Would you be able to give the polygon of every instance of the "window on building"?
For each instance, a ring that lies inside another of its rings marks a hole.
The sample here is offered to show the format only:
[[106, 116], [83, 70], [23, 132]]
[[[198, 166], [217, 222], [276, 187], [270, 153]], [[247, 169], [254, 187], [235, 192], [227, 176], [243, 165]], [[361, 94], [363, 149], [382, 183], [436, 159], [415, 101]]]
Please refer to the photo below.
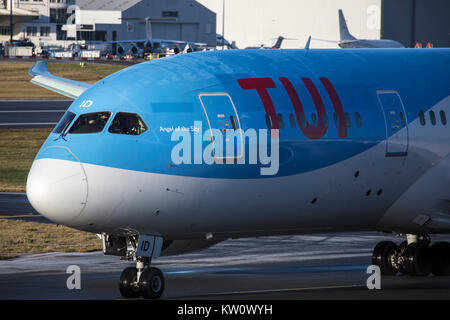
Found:
[[72, 126], [69, 131], [70, 134], [95, 133], [101, 132], [106, 124], [110, 116], [110, 112], [97, 112], [95, 113], [91, 113], [80, 115]]
[[178, 12], [176, 11], [162, 11], [162, 17], [169, 17], [178, 18]]
[[28, 37], [32, 36], [36, 36], [37, 34], [37, 27], [35, 26], [27, 26], [26, 29], [26, 33]]
[[66, 24], [68, 17], [72, 14], [68, 12], [67, 9], [61, 8], [50, 8], [50, 22], [53, 23], [57, 23]]
[[48, 37], [50, 34], [50, 27], [48, 26], [41, 26], [40, 29], [40, 36], [43, 37]]
[[67, 40], [67, 31], [62, 30], [62, 26], [61, 24], [57, 24], [56, 27], [56, 36], [57, 40]]
[[141, 118], [136, 114], [119, 112], [114, 118], [108, 130], [111, 133], [117, 134], [134, 135], [139, 135], [146, 131], [147, 131], [147, 127]]
[[10, 27], [8, 26], [0, 26], [0, 35], [10, 35]]

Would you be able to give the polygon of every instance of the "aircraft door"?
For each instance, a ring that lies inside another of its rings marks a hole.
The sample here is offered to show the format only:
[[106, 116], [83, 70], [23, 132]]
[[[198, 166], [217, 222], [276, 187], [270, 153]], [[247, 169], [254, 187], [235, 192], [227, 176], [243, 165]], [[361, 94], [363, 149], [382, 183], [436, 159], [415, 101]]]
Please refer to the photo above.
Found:
[[[204, 94], [199, 94], [199, 98], [203, 107], [213, 139], [214, 159], [217, 162], [222, 162], [226, 160], [235, 160], [242, 157], [243, 151], [242, 131], [238, 115], [234, 104], [230, 96], [226, 93], [206, 93]], [[212, 132], [213, 129], [218, 129], [216, 133], [220, 132], [221, 136], [220, 137], [221, 141], [216, 141], [219, 137]]]
[[386, 156], [406, 156], [408, 149], [408, 130], [406, 114], [403, 103], [400, 96], [397, 91], [390, 90], [388, 91], [377, 91], [377, 97], [384, 113], [385, 120], [387, 141], [386, 148]]

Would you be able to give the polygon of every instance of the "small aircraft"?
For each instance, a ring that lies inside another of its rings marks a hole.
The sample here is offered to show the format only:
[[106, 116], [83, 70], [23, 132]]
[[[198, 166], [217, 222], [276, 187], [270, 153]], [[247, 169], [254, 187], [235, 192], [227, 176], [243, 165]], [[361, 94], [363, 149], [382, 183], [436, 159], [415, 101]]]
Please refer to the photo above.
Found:
[[262, 45], [258, 47], [248, 47], [244, 49], [280, 49], [282, 44], [284, 40], [295, 40], [297, 39], [290, 38], [286, 38], [282, 36], [277, 37], [279, 38], [273, 39], [276, 40], [275, 44], [271, 46], [266, 46]]
[[380, 267], [382, 275], [406, 274], [416, 276], [450, 275], [450, 244], [446, 242], [431, 242], [430, 234], [450, 234], [450, 196], [449, 192], [450, 136], [450, 49], [309, 49], [309, 40], [306, 50], [218, 50], [158, 59], [131, 66], [92, 84], [60, 78], [49, 73], [43, 60], [38, 62], [29, 70], [33, 83], [75, 99], [36, 155], [28, 176], [26, 190], [28, 199], [36, 211], [56, 223], [98, 234], [102, 237], [103, 252], [135, 263], [122, 272], [119, 282], [120, 294], [126, 298], [159, 298], [163, 293], [165, 284], [162, 272], [150, 264], [159, 256], [185, 253], [209, 247], [226, 239], [234, 238], [336, 232], [377, 231], [403, 235], [404, 242], [381, 241], [374, 249], [371, 263]]
[[340, 40], [338, 41], [319, 39], [314, 39], [321, 41], [337, 43], [341, 48], [405, 48], [399, 41], [385, 39], [377, 40], [356, 39], [349, 31], [345, 18], [341, 9], [340, 8], [338, 12], [339, 16], [339, 22]]
[[184, 51], [186, 47], [201, 48], [206, 48], [208, 44], [204, 43], [187, 41], [153, 38], [151, 22], [154, 21], [176, 21], [178, 18], [160, 18], [147, 17], [143, 18], [122, 18], [122, 20], [137, 21], [145, 21], [146, 27], [146, 39], [136, 39], [112, 41], [90, 42], [92, 45], [109, 43], [116, 46], [116, 52], [120, 55], [129, 55], [142, 57], [148, 53], [157, 53], [164, 57], [168, 51], [173, 51], [173, 47], [177, 48], [175, 51], [179, 53]]

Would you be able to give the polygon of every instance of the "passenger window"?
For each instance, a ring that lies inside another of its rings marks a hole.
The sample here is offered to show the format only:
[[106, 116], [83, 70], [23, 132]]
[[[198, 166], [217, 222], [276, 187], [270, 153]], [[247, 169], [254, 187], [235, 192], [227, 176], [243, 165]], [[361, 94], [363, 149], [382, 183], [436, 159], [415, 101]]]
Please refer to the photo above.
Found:
[[339, 118], [339, 117], [337, 113], [334, 113], [333, 116], [336, 129], [337, 127], [338, 129], [340, 125]]
[[291, 113], [290, 112], [289, 117], [290, 125], [292, 129], [296, 129], [296, 124], [294, 115]]
[[72, 134], [93, 133], [97, 133], [102, 131], [108, 120], [110, 116], [110, 112], [98, 112], [85, 114], [80, 115], [68, 132]]
[[108, 130], [111, 133], [117, 134], [134, 135], [139, 135], [146, 131], [147, 131], [147, 127], [141, 118], [137, 114], [118, 112], [114, 118]]
[[318, 123], [317, 113], [316, 115], [316, 113], [312, 113], [311, 116], [312, 121], [312, 125], [315, 127], [317, 127]]
[[328, 128], [329, 127], [329, 123], [327, 114], [325, 113], [323, 113], [323, 123], [325, 128]]
[[430, 119], [430, 121], [433, 126], [436, 125], [436, 120], [435, 113], [432, 111], [430, 111], [429, 113]]
[[233, 130], [237, 130], [237, 125], [236, 120], [234, 116], [230, 116], [230, 118]]
[[268, 128], [268, 129], [272, 129], [272, 121], [271, 117], [267, 114], [265, 116], [266, 124]]
[[426, 124], [425, 116], [423, 111], [419, 111], [420, 124], [423, 126]]
[[301, 113], [300, 116], [300, 122], [302, 127], [305, 128], [306, 128], [307, 124], [306, 123], [306, 118], [304, 113]]
[[360, 114], [357, 112], [355, 112], [355, 116], [356, 124], [357, 127], [361, 127], [362, 125], [362, 120]]
[[283, 114], [279, 114], [277, 115], [280, 129], [284, 129], [285, 128], [284, 119], [282, 115]]
[[441, 110], [440, 113], [441, 121], [442, 125], [446, 125], [447, 123], [447, 121], [445, 111]]
[[70, 124], [75, 117], [76, 115], [73, 113], [67, 110], [56, 126], [53, 131], [53, 133], [55, 133], [59, 134], [65, 131], [65, 130]]
[[404, 112], [400, 112], [400, 115], [402, 127], [405, 127], [406, 126], [406, 122], [405, 117], [403, 113]]
[[344, 113], [345, 124], [347, 128], [350, 128], [351, 126], [351, 120], [349, 115], [346, 111], [346, 113]]

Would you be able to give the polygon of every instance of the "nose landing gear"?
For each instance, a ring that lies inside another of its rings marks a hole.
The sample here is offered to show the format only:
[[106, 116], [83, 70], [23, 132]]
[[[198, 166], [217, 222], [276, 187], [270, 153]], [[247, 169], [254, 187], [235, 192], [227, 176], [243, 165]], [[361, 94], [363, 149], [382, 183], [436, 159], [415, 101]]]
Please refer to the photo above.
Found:
[[160, 298], [164, 290], [165, 284], [164, 277], [162, 273], [158, 268], [150, 267], [152, 258], [158, 258], [161, 252], [163, 244], [163, 238], [156, 236], [143, 235], [121, 236], [110, 235], [102, 233], [103, 250], [104, 254], [109, 255], [120, 256], [122, 260], [133, 261], [136, 263], [136, 267], [129, 267], [123, 270], [119, 282], [119, 291], [123, 297], [129, 299], [142, 297], [146, 299], [156, 299]]
[[437, 276], [444, 275], [450, 275], [450, 244], [446, 242], [437, 242], [430, 247], [430, 240], [428, 236], [419, 237], [408, 234], [408, 241], [403, 243], [398, 246], [393, 242], [389, 241], [385, 241], [378, 243], [373, 252], [372, 259], [372, 264], [380, 267], [381, 275], [396, 275], [398, 272], [412, 276], [426, 276], [432, 273]]
[[142, 297], [145, 299], [156, 299], [160, 298], [164, 290], [165, 283], [163, 274], [158, 268], [150, 267], [150, 263], [151, 259], [140, 257], [136, 263], [136, 267], [128, 267], [122, 272], [119, 283], [119, 288], [121, 295], [125, 298], [130, 299]]

